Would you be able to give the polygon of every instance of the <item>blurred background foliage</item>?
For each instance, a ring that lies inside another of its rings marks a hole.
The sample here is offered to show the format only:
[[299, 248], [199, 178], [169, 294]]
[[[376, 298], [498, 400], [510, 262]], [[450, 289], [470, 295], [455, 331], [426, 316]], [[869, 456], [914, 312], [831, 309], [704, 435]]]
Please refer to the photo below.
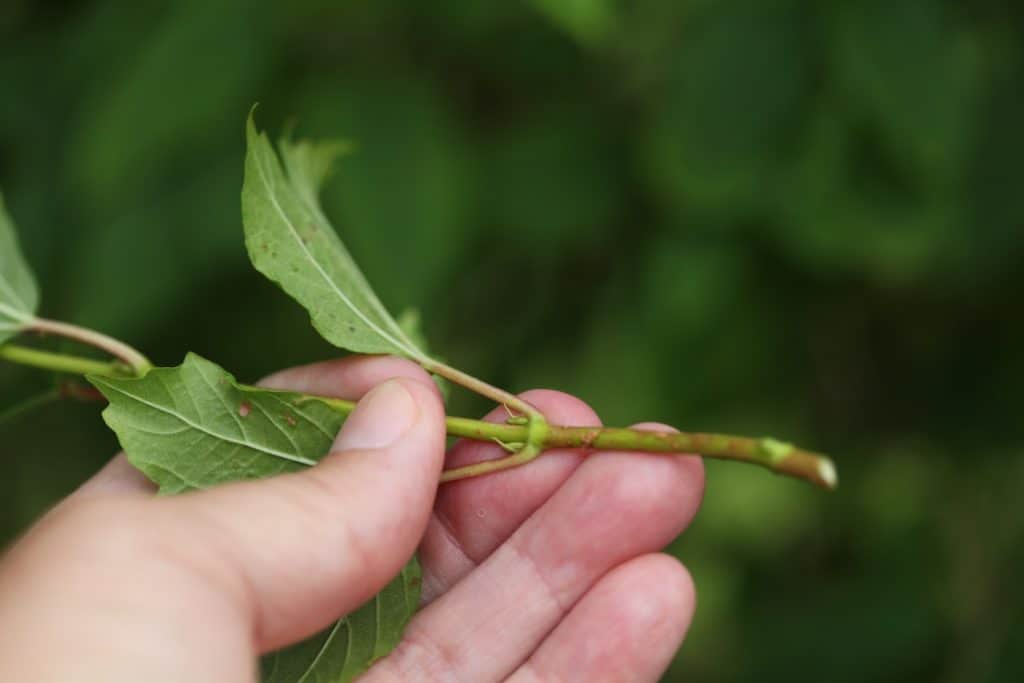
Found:
[[[348, 138], [357, 145], [327, 187], [325, 206], [390, 308], [418, 306], [436, 348], [460, 366], [517, 390], [544, 385], [580, 394], [612, 424], [650, 418], [698, 429], [773, 434], [834, 453], [843, 485], [834, 496], [750, 468], [709, 463], [706, 504], [691, 530], [672, 546], [696, 576], [700, 602], [692, 632], [668, 680], [1024, 681], [1024, 512], [1019, 502], [1024, 476], [1024, 315], [1024, 4], [1004, 1], [604, 0], [256, 3], [239, 0], [156, 2], [4, 0], [0, 5], [0, 184], [44, 288], [44, 311], [129, 339], [162, 364], [175, 364], [191, 348], [250, 380], [282, 366], [333, 356], [297, 307], [248, 267], [241, 241], [239, 207], [245, 114], [259, 100], [259, 122], [277, 132], [293, 117], [304, 135]], [[7, 541], [101, 464], [116, 447], [91, 404], [62, 403], [5, 426], [0, 447], [0, 541]], [[52, 381], [34, 372], [0, 366], [0, 406], [10, 405]], [[457, 392], [452, 410], [472, 413], [485, 407]]]

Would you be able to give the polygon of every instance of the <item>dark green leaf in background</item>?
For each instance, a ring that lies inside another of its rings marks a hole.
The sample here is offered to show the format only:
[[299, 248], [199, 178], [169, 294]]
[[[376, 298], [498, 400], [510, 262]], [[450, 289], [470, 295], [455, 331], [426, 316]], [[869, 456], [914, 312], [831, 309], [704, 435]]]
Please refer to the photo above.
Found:
[[617, 8], [614, 0], [531, 0], [530, 4], [554, 24], [585, 45], [600, 45], [612, 31], [617, 22]]

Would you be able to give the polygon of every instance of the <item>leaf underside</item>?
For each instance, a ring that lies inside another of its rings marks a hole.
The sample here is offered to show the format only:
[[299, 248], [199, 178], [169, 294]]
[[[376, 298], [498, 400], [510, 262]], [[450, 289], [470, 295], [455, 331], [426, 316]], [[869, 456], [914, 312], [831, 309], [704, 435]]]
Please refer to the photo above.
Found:
[[[242, 479], [257, 479], [297, 470], [314, 464], [328, 452], [343, 421], [342, 416], [319, 401], [304, 399], [298, 394], [242, 387], [227, 371], [197, 355], [189, 354], [179, 368], [155, 368], [139, 379], [89, 378], [110, 402], [102, 416], [117, 436], [130, 462], [157, 484], [161, 494], [174, 494]], [[414, 557], [396, 578], [364, 606], [309, 639], [263, 658], [264, 680], [279, 683], [339, 683], [352, 680], [393, 649], [419, 603], [420, 569]]]
[[296, 394], [239, 387], [233, 377], [217, 365], [191, 353], [179, 368], [155, 368], [142, 379], [89, 378], [111, 403], [102, 415], [119, 439], [130, 461], [158, 485], [162, 494], [173, 494], [192, 489], [202, 489], [230, 481], [268, 477], [312, 465], [327, 452], [344, 419], [337, 413], [316, 400], [298, 404]]
[[309, 639], [264, 657], [261, 662], [261, 680], [265, 683], [344, 683], [353, 680], [367, 670], [372, 663], [391, 652], [397, 645], [406, 624], [417, 608], [421, 589], [421, 569], [415, 557], [403, 568], [401, 573], [368, 603], [328, 629]]
[[34, 319], [38, 303], [38, 289], [30, 269], [20, 250], [13, 222], [6, 210], [2, 195], [0, 195], [0, 343], [3, 343], [23, 330]]
[[314, 327], [330, 343], [353, 352], [392, 354], [416, 360], [427, 357], [385, 309], [323, 213], [317, 195], [332, 161], [345, 148], [339, 143], [294, 142], [286, 137], [279, 142], [280, 161], [265, 133], [258, 133], [251, 114], [247, 124], [247, 149], [242, 197], [242, 215], [247, 249], [254, 266], [307, 309]]

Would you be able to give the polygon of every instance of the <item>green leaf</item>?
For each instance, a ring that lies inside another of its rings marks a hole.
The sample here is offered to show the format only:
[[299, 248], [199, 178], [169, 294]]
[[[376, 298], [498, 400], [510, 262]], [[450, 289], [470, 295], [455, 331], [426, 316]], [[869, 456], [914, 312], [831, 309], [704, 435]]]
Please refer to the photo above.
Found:
[[[306, 399], [298, 394], [244, 387], [219, 366], [192, 353], [179, 368], [154, 368], [144, 378], [126, 379], [99, 377], [88, 378], [110, 401], [103, 418], [117, 435], [130, 462], [156, 483], [161, 494], [173, 494], [241, 479], [256, 479], [313, 465], [327, 453], [343, 421], [342, 415], [320, 402]], [[306, 681], [337, 683], [353, 679], [394, 648], [419, 602], [421, 574], [415, 558], [372, 600], [314, 637], [266, 657], [262, 663], [265, 681], [279, 683]]]
[[405, 626], [418, 606], [421, 584], [421, 570], [415, 556], [386, 587], [366, 604], [329, 628], [313, 637], [263, 658], [261, 662], [262, 682], [267, 683], [293, 683], [297, 682], [344, 683], [354, 679], [364, 672], [377, 660], [391, 652], [398, 644]]
[[31, 271], [20, 250], [13, 222], [7, 213], [2, 196], [0, 194], [0, 344], [19, 333], [34, 318], [38, 302], [38, 290]]
[[616, 4], [610, 0], [532, 0], [531, 4], [555, 25], [564, 30], [585, 45], [591, 46], [601, 44], [610, 36], [618, 21]]
[[298, 394], [240, 387], [232, 376], [217, 365], [191, 353], [179, 368], [155, 368], [142, 378], [88, 377], [110, 402], [102, 417], [117, 435], [129, 461], [158, 485], [161, 493], [172, 494], [191, 489], [202, 489], [233, 480], [261, 478], [314, 465], [329, 449], [344, 417], [320, 402], [301, 400]]
[[314, 144], [307, 141], [294, 142], [287, 138], [280, 141], [281, 164], [265, 133], [258, 133], [251, 114], [247, 126], [247, 151], [242, 199], [242, 216], [249, 255], [256, 269], [275, 282], [309, 311], [313, 325], [326, 340], [337, 346], [354, 352], [395, 354], [413, 359], [426, 359], [425, 355], [409, 338], [383, 306], [324, 215], [316, 196], [332, 160], [345, 148], [337, 143]]

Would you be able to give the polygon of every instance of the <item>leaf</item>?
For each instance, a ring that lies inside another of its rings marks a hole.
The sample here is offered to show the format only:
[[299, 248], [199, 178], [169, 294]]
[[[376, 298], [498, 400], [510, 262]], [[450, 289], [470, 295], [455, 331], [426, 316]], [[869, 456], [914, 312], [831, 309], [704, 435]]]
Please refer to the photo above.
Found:
[[331, 162], [345, 148], [338, 143], [293, 142], [287, 138], [280, 140], [281, 164], [265, 133], [258, 133], [251, 114], [247, 126], [247, 151], [242, 198], [242, 214], [248, 252], [255, 268], [275, 282], [309, 311], [313, 325], [326, 340], [335, 345], [354, 352], [395, 354], [412, 359], [425, 359], [426, 355], [414, 344], [383, 306], [324, 215], [316, 196]]
[[33, 320], [38, 304], [38, 289], [31, 271], [20, 250], [13, 222], [6, 210], [2, 195], [0, 195], [0, 344], [16, 335]]
[[532, 0], [531, 4], [553, 24], [564, 30], [584, 45], [591, 46], [599, 45], [606, 41], [616, 27], [617, 19], [616, 4], [610, 0]]
[[400, 574], [369, 602], [328, 629], [313, 637], [263, 658], [261, 662], [261, 680], [265, 683], [293, 683], [298, 682], [343, 683], [353, 680], [368, 669], [377, 660], [391, 652], [397, 645], [405, 627], [418, 605], [421, 583], [421, 569], [415, 556], [402, 570]]
[[[173, 494], [241, 479], [256, 479], [313, 465], [327, 453], [344, 418], [325, 404], [291, 393], [240, 386], [232, 376], [216, 364], [190, 353], [179, 368], [154, 368], [145, 377], [136, 379], [88, 378], [111, 402], [102, 416], [117, 435], [129, 461], [156, 483], [161, 494]], [[418, 607], [421, 573], [415, 558], [372, 600], [314, 637], [263, 658], [264, 681], [341, 683], [355, 678], [397, 645], [406, 624]]]
[[328, 451], [344, 419], [321, 402], [301, 402], [297, 394], [240, 387], [231, 375], [218, 366], [192, 353], [179, 368], [155, 368], [142, 379], [98, 377], [88, 378], [110, 402], [102, 417], [117, 435], [130, 461], [159, 486], [161, 493], [172, 494], [191, 489], [203, 489], [228, 481], [266, 477], [315, 464]]

